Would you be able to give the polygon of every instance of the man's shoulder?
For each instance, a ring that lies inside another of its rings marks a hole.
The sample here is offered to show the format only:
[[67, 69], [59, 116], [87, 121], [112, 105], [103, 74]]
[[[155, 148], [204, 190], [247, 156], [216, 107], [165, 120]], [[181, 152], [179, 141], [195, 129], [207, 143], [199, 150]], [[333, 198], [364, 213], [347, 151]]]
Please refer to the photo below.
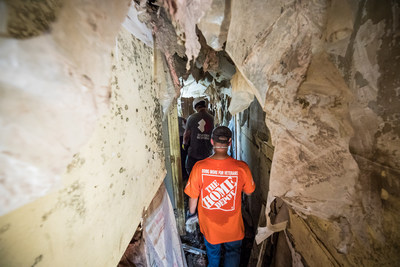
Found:
[[195, 114], [191, 114], [187, 119], [186, 125], [190, 127], [191, 124], [195, 123], [196, 120], [197, 122], [197, 117], [195, 115], [198, 113], [193, 113]]
[[197, 114], [196, 113], [192, 113], [194, 114], [189, 115], [187, 119], [188, 122], [190, 120], [193, 119], [193, 115]]

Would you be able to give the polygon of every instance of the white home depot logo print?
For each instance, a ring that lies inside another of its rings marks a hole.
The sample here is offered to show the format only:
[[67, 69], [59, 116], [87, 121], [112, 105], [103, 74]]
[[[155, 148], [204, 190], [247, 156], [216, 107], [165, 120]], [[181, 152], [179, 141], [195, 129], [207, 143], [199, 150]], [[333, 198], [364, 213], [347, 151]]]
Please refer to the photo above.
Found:
[[204, 132], [206, 123], [204, 119], [201, 119], [198, 123], [199, 127], [198, 125], [198, 129], [202, 132]]
[[237, 176], [208, 175], [203, 173], [203, 182], [204, 186], [201, 193], [202, 199], [201, 203], [204, 208], [212, 210], [216, 209], [226, 211], [233, 211], [235, 208], [235, 203], [237, 188]]

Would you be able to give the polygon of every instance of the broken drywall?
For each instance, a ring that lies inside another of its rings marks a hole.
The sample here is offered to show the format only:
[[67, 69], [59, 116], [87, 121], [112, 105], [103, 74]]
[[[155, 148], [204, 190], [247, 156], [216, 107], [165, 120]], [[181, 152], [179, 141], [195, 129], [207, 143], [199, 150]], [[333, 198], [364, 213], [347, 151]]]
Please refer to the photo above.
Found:
[[205, 14], [210, 8], [213, 0], [205, 0], [201, 1], [199, 0], [189, 1], [185, 0], [179, 1], [170, 0], [162, 3], [162, 4], [170, 14], [176, 30], [176, 34], [181, 42], [185, 44], [185, 53], [188, 59], [186, 67], [188, 71], [190, 68], [190, 64], [195, 60], [199, 53], [201, 48], [196, 31], [196, 25]]
[[[226, 50], [250, 86], [257, 89], [261, 105], [266, 113], [266, 123], [270, 130], [275, 148], [270, 181], [270, 193], [280, 197], [306, 219], [305, 213], [323, 220], [340, 224], [328, 236], [320, 230], [318, 238], [323, 240], [331, 255], [326, 256], [340, 264], [391, 265], [400, 261], [393, 248], [397, 246], [399, 217], [394, 211], [399, 202], [399, 108], [399, 33], [399, 4], [395, 2], [337, 0], [328, 2], [322, 1], [249, 1], [232, 1], [231, 21], [229, 29]], [[312, 257], [308, 257], [308, 261], [316, 261]], [[305, 250], [313, 251], [306, 246]]]
[[180, 266], [184, 267], [187, 266], [185, 256], [181, 244], [181, 242], [177, 228], [173, 208], [169, 196], [163, 184], [156, 194], [154, 199], [152, 201], [147, 210], [143, 225], [143, 231], [146, 248], [146, 258], [149, 266]]
[[[274, 159], [271, 176], [281, 178], [270, 182], [270, 192], [275, 196], [279, 196], [290, 203], [295, 209], [307, 214], [313, 214], [323, 218], [327, 218], [340, 216], [348, 206], [355, 201], [354, 188], [358, 173], [358, 168], [349, 151], [348, 144], [353, 133], [347, 108], [351, 95], [339, 72], [329, 60], [326, 54], [314, 55], [306, 74], [307, 78], [294, 95], [287, 94], [291, 91], [287, 90], [285, 99], [295, 98], [296, 102], [278, 99], [283, 87], [271, 87], [266, 101], [267, 125], [271, 125], [270, 129], [275, 144]], [[277, 121], [285, 121], [284, 126], [280, 125]], [[289, 165], [292, 172], [288, 170]]]
[[159, 96], [159, 100], [162, 106], [163, 116], [165, 119], [173, 102], [173, 100], [177, 98], [177, 94], [174, 87], [167, 65], [164, 55], [157, 49], [153, 52], [155, 53], [154, 58], [154, 77], [155, 83], [158, 87]]
[[[398, 95], [400, 84], [400, 75], [398, 74], [400, 54], [399, 37], [400, 30], [398, 22], [400, 11], [399, 5], [396, 1], [383, 3], [376, 1], [369, 1], [361, 5], [355, 25], [354, 43], [349, 48], [353, 52], [345, 59], [351, 64], [345, 64], [341, 59], [337, 58], [338, 64], [347, 79], [355, 98], [349, 107], [355, 134], [350, 143], [350, 148], [360, 168], [359, 182], [363, 213], [363, 220], [358, 219], [358, 229], [369, 229], [365, 231], [357, 231], [358, 242], [365, 250], [357, 250], [354, 255], [348, 255], [354, 264], [360, 257], [369, 258], [366, 264], [377, 265], [397, 265], [400, 261], [397, 251], [400, 234], [397, 227], [400, 223], [400, 217], [397, 212], [397, 208], [400, 202], [400, 159], [399, 155], [400, 141], [400, 101]], [[372, 253], [372, 257], [368, 256]]]
[[[3, 36], [0, 41], [1, 65], [2, 70], [0, 75], [1, 87], [1, 134], [0, 173], [1, 179], [0, 216], [45, 194], [60, 185], [60, 178], [72, 156], [82, 145], [86, 143], [92, 132], [97, 118], [108, 106], [110, 90], [109, 83], [111, 63], [110, 54], [116, 33], [127, 12], [129, 1], [89, 3], [84, 4], [78, 1], [68, 1], [60, 8], [56, 2], [30, 3], [19, 1], [8, 4], [8, 26], [9, 36], [20, 38], [32, 37], [31, 39], [21, 40]], [[42, 10], [30, 15], [29, 10]], [[50, 26], [51, 21], [57, 16], [57, 21]], [[53, 31], [43, 33], [51, 28]]]
[[253, 89], [247, 82], [243, 77], [239, 71], [236, 71], [236, 72], [232, 78], [231, 82], [232, 90], [232, 98], [229, 107], [229, 112], [233, 115], [234, 115], [248, 108], [254, 99], [254, 96]]
[[[324, 53], [318, 53], [318, 49], [312, 46], [314, 38], [322, 38], [324, 29], [318, 26], [324, 23], [310, 19], [309, 3], [299, 4], [294, 2], [288, 3], [272, 1], [263, 3], [257, 1], [249, 11], [254, 15], [233, 15], [228, 35], [227, 50], [237, 67], [250, 83], [257, 88], [261, 99], [266, 99], [260, 103], [267, 113], [266, 120], [272, 136], [272, 140], [275, 147], [274, 160], [271, 172], [270, 191], [272, 195], [281, 197], [298, 211], [307, 214], [314, 214], [324, 218], [336, 217], [343, 213], [343, 209], [355, 201], [354, 188], [358, 173], [358, 168], [349, 151], [348, 145], [352, 132], [347, 105], [351, 99], [351, 95], [339, 72]], [[242, 2], [233, 0], [232, 13], [239, 12]], [[320, 13], [326, 12], [327, 5], [320, 5]], [[256, 35], [248, 30], [250, 24], [255, 31], [261, 31]], [[239, 37], [246, 41], [245, 46], [236, 41]], [[267, 9], [271, 16], [263, 14]], [[325, 16], [315, 16], [321, 19]], [[246, 24], [240, 22], [246, 19]]]
[[[88, 142], [64, 166], [65, 173], [62, 177], [62, 185], [60, 189], [0, 217], [0, 266], [32, 266], [36, 264], [46, 266], [116, 266], [126, 248], [143, 216], [142, 212], [150, 203], [166, 174], [164, 163], [164, 147], [161, 136], [162, 111], [160, 106], [158, 89], [154, 82], [153, 49], [134, 37], [122, 27], [119, 32], [113, 49], [109, 54], [111, 65], [109, 72], [103, 75], [111, 77], [111, 85], [110, 106], [97, 122]], [[51, 101], [55, 105], [59, 104], [62, 98], [68, 96], [67, 91], [59, 94], [56, 100], [46, 95], [41, 100]], [[74, 112], [79, 112], [83, 106], [78, 106]], [[51, 129], [52, 133], [58, 129]], [[20, 251], [24, 251], [23, 258]]]
[[140, 21], [139, 18], [145, 11], [141, 9], [139, 5], [132, 1], [127, 15], [122, 25], [132, 34], [137, 38], [143, 42], [150, 47], [153, 47], [154, 43], [154, 42], [151, 29], [148, 28], [145, 23]]
[[206, 11], [205, 15], [201, 18], [197, 25], [201, 32], [203, 33], [209, 47], [216, 51], [220, 51], [223, 50], [223, 46], [226, 41], [230, 20], [230, 1], [220, 0], [213, 0], [210, 8]]
[[[267, 91], [271, 83], [279, 83], [283, 84], [287, 81], [280, 80], [286, 77], [277, 73], [273, 75], [274, 69], [279, 67], [281, 57], [303, 33], [299, 33], [299, 29], [300, 25], [308, 23], [294, 10], [294, 2], [276, 1], [232, 1], [231, 15], [231, 19], [226, 46], [226, 50], [238, 69], [247, 80], [251, 86], [255, 87], [259, 93], [258, 100], [263, 108]], [[274, 53], [267, 53], [264, 51], [274, 51]], [[272, 75], [264, 75], [269, 72]]]
[[357, 2], [353, 0], [333, 0], [329, 8], [327, 13], [326, 34], [326, 47], [327, 51], [331, 54], [339, 55], [343, 57], [346, 55], [347, 49], [353, 29], [357, 7]]

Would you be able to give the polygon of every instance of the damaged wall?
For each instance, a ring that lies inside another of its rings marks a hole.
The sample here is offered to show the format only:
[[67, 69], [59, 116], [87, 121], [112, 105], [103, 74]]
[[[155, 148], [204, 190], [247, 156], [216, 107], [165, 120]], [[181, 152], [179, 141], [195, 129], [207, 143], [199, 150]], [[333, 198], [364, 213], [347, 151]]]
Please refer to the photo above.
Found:
[[[111, 87], [108, 96], [110, 103], [99, 120], [94, 122], [94, 129], [89, 136], [89, 140], [83, 147], [70, 150], [69, 164], [65, 164], [60, 174], [62, 185], [57, 189], [34, 201], [0, 217], [0, 266], [116, 266], [133, 235], [141, 219], [143, 210], [150, 202], [165, 177], [164, 156], [161, 129], [162, 112], [158, 99], [158, 88], [154, 85], [153, 48], [147, 46], [123, 28], [118, 27], [119, 31], [114, 32], [114, 36], [119, 33], [108, 51], [105, 47], [110, 65], [106, 72], [101, 73]], [[41, 101], [52, 101], [56, 110], [68, 119], [69, 113], [62, 110], [61, 100], [69, 91], [59, 90], [58, 98], [47, 98], [46, 94], [41, 96]], [[22, 105], [32, 106], [35, 102], [28, 98], [24, 98], [26, 90], [19, 93]], [[85, 106], [78, 106], [75, 111], [79, 116], [80, 120], [85, 121], [87, 114], [79, 111]], [[93, 43], [82, 42], [82, 51], [93, 50]], [[73, 43], [76, 35], [59, 37], [67, 43]], [[96, 16], [90, 12], [85, 14], [94, 19], [90, 24], [96, 29]], [[41, 125], [22, 125], [33, 132]], [[70, 17], [65, 27], [75, 27], [74, 20]], [[41, 79], [51, 79], [51, 77], [39, 77], [31, 82], [41, 83]], [[70, 129], [61, 129], [66, 133], [78, 126], [72, 124]], [[110, 6], [104, 16], [111, 15], [113, 10]], [[100, 4], [86, 4], [98, 7], [109, 2], [105, 1]], [[2, 112], [2, 118], [8, 118], [9, 113]], [[52, 146], [53, 139], [47, 139], [47, 145]], [[37, 59], [40, 64], [40, 54], [36, 54]], [[43, 118], [39, 114], [37, 118], [40, 122]], [[59, 136], [58, 142], [66, 141]], [[128, 5], [125, 1], [124, 6], [127, 12]], [[53, 31], [45, 36], [52, 37]], [[10, 106], [10, 110], [19, 108]], [[103, 64], [100, 68], [107, 68]]]
[[2, 183], [0, 189], [0, 215], [10, 211], [39, 197], [60, 186], [60, 175], [79, 148], [87, 142], [94, 128], [97, 118], [108, 108], [110, 91], [110, 75], [111, 61], [110, 52], [114, 46], [115, 36], [128, 10], [128, 2], [89, 4], [84, 5], [74, 1], [68, 1], [61, 6], [60, 2], [51, 0], [38, 2], [14, 1], [1, 2], [0, 8], [3, 16], [1, 21], [0, 64], [2, 70], [0, 75], [1, 89], [0, 121], [1, 129], [0, 175]]
[[[307, 265], [358, 266], [399, 264], [400, 216], [398, 211], [400, 193], [399, 156], [399, 103], [399, 5], [397, 1], [355, 0], [309, 1], [257, 0], [207, 1], [201, 8], [198, 1], [180, 1], [178, 12], [174, 0], [163, 2], [172, 17], [179, 18], [173, 24], [178, 30], [179, 43], [186, 40], [187, 68], [200, 49], [196, 33], [196, 22], [209, 43], [218, 50], [226, 39], [225, 49], [248, 87], [246, 91], [255, 95], [266, 115], [266, 121], [275, 149], [268, 189], [270, 196], [278, 196], [291, 207], [288, 234], [291, 243]], [[122, 29], [114, 55], [112, 103], [109, 112], [102, 118], [89, 142], [74, 158], [59, 190], [0, 218], [1, 263], [7, 265], [34, 265], [40, 262], [49, 265], [115, 265], [139, 222], [141, 209], [151, 201], [145, 197], [154, 193], [165, 174], [159, 137], [161, 116], [152, 76], [152, 50]], [[86, 42], [85, 35], [73, 35], [77, 27], [67, 28], [51, 41], [60, 42], [61, 55], [73, 54], [71, 67], [82, 92], [97, 100], [95, 92], [103, 87], [108, 72], [92, 72], [79, 60], [100, 43]], [[243, 130], [242, 140], [251, 147], [241, 155], [248, 159], [262, 190], [255, 196], [261, 201], [266, 199], [267, 161], [271, 147], [263, 145], [266, 140], [251, 128]], [[85, 18], [82, 22], [94, 36], [98, 36], [96, 19], [108, 17], [102, 13]], [[69, 48], [79, 36], [83, 39], [81, 52]], [[207, 33], [207, 19], [219, 18], [212, 32]], [[220, 12], [207, 12], [210, 6], [220, 6]], [[94, 111], [97, 106], [90, 101], [94, 118], [101, 112]], [[104, 68], [103, 61], [95, 61], [94, 67]], [[69, 159], [75, 149], [67, 149], [65, 157]], [[49, 2], [56, 9], [61, 8], [56, 0]], [[38, 27], [39, 32], [49, 31], [49, 27]], [[164, 52], [168, 62], [175, 56]], [[24, 27], [22, 37], [31, 37]], [[107, 96], [107, 90], [99, 90], [100, 96]], [[116, 215], [127, 214], [125, 218], [115, 220]], [[38, 12], [53, 21], [51, 14]], [[68, 77], [68, 67], [60, 71]], [[255, 150], [261, 158], [250, 156]], [[24, 251], [24, 258], [19, 255], [19, 251]], [[257, 164], [265, 164], [259, 170]]]
[[[255, 94], [266, 113], [266, 123], [271, 132], [272, 141], [275, 148], [270, 180], [269, 194], [280, 197], [304, 218], [291, 213], [291, 225], [288, 229], [295, 249], [301, 253], [304, 262], [312, 266], [318, 266], [318, 262], [330, 262], [331, 266], [343, 265], [347, 266], [392, 265], [400, 262], [398, 251], [400, 217], [397, 211], [399, 204], [399, 150], [400, 146], [399, 113], [399, 79], [398, 65], [400, 61], [399, 36], [399, 4], [395, 1], [365, 1], [339, 0], [327, 2], [323, 1], [234, 1], [232, 3], [231, 20], [227, 41], [226, 50], [246, 80], [259, 91]], [[322, 252], [313, 254], [308, 252], [322, 250]]]

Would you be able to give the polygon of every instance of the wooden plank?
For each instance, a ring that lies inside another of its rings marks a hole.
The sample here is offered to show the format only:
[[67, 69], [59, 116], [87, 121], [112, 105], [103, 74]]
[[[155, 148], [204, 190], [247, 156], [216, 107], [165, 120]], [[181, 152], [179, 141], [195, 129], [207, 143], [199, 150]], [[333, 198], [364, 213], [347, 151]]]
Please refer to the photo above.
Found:
[[187, 98], [181, 97], [181, 104], [180, 102], [181, 107], [182, 117], [186, 118], [186, 119], [192, 114], [196, 112], [194, 110], [192, 104], [194, 100], [194, 98], [193, 97]]
[[290, 227], [287, 229], [293, 238], [294, 247], [298, 253], [299, 252], [306, 262], [311, 266], [318, 266], [337, 267], [341, 265], [329, 251], [325, 246], [315, 234], [305, 221], [298, 215], [292, 211], [289, 211], [290, 219]]
[[[255, 266], [258, 267], [262, 266], [265, 252], [267, 245], [268, 239], [262, 241], [258, 246], [255, 240], [253, 243], [253, 245], [251, 253], [247, 267], [251, 267]], [[261, 210], [259, 219], [258, 224], [259, 227], [265, 227], [266, 223], [265, 212], [265, 204], [263, 204]]]
[[170, 147], [171, 172], [172, 176], [173, 186], [173, 191], [175, 203], [176, 211], [177, 228], [180, 235], [185, 235], [185, 217], [184, 202], [183, 187], [182, 176], [181, 159], [180, 150], [179, 129], [177, 107], [176, 98], [172, 104], [171, 102], [172, 107], [168, 116], [168, 127]]
[[[257, 263], [256, 267], [261, 267], [262, 265], [266, 247], [266, 244], [268, 239], [265, 239], [261, 244], [257, 246], [255, 241], [253, 244], [259, 248], [258, 252], [259, 251]], [[262, 227], [266, 225], [265, 211], [266, 207], [264, 203], [262, 206], [258, 224], [258, 227]], [[254, 245], [253, 248], [254, 250]]]
[[265, 240], [261, 243], [259, 253], [256, 267], [260, 267], [263, 266], [263, 261], [266, 247], [266, 243], [268, 239]]

